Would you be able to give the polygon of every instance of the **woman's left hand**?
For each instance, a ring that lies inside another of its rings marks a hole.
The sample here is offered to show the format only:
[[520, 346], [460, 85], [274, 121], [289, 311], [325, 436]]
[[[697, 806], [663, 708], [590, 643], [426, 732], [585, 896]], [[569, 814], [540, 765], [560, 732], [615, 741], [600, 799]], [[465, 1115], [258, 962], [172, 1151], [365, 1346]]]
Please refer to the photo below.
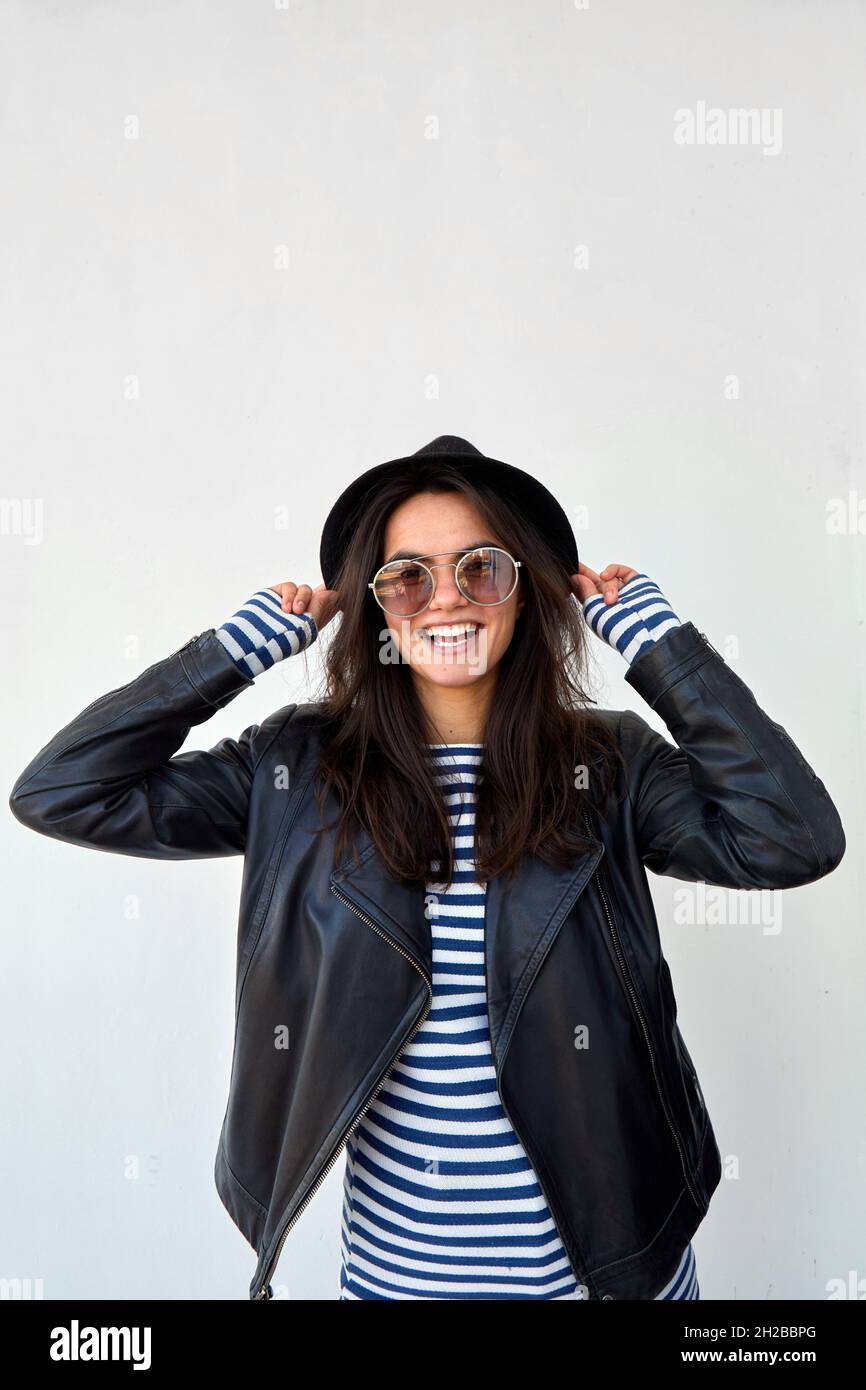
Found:
[[617, 601], [621, 587], [640, 572], [623, 564], [610, 564], [599, 574], [583, 563], [579, 563], [579, 572], [571, 577], [572, 589], [582, 603], [598, 594], [602, 595], [606, 604], [611, 604]]
[[647, 575], [622, 564], [609, 564], [599, 575], [581, 562], [577, 575], [571, 576], [571, 586], [581, 603], [585, 620], [596, 636], [618, 651], [630, 665], [673, 629], [681, 626], [680, 620], [659, 588]]

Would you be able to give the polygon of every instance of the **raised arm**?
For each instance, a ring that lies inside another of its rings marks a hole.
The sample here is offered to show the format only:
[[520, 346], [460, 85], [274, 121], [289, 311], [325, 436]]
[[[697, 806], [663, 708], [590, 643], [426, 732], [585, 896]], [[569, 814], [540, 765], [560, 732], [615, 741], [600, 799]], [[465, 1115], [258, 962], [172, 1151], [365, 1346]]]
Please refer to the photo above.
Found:
[[749, 688], [691, 622], [681, 622], [655, 584], [642, 574], [632, 574], [611, 604], [596, 594], [583, 599], [589, 625], [631, 662], [624, 678], [665, 722], [675, 743], [668, 742], [638, 714], [624, 710], [619, 725], [636, 831], [644, 864], [655, 873], [732, 888], [783, 889], [810, 883], [835, 869], [847, 846], [840, 816], [826, 789], [786, 731], [761, 708]]
[[[210, 749], [177, 753], [193, 726], [201, 724], [252, 684], [256, 673], [311, 644], [320, 629], [313, 611], [285, 612], [278, 592], [262, 589], [222, 626], [196, 636], [125, 685], [97, 699], [61, 729], [32, 759], [16, 780], [8, 802], [19, 822], [49, 837], [82, 846], [141, 857], [167, 859], [220, 857], [244, 852], [250, 787], [256, 766], [297, 705], [289, 705], [245, 729], [238, 739], [225, 738]], [[318, 602], [310, 604], [321, 620], [324, 611]]]

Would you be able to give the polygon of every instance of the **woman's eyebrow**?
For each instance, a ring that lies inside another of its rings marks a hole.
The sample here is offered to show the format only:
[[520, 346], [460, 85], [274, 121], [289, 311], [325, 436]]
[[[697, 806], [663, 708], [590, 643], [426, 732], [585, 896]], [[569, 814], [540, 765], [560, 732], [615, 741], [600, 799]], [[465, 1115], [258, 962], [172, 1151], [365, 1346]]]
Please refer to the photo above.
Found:
[[[461, 547], [460, 551], [456, 550], [449, 552], [437, 552], [442, 555], [461, 553], [483, 547], [497, 547], [499, 543], [489, 539], [480, 539]], [[384, 563], [391, 564], [399, 560], [426, 558], [416, 550], [403, 550], [389, 557]]]

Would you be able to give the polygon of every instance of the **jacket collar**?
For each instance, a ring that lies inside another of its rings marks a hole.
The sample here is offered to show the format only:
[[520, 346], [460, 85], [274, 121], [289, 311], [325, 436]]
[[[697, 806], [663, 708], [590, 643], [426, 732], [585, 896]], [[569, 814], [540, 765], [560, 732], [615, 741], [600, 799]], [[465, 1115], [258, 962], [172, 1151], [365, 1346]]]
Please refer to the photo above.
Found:
[[[522, 1003], [561, 926], [601, 859], [605, 849], [598, 839], [587, 837], [586, 846], [568, 867], [553, 866], [532, 855], [525, 855], [510, 885], [499, 875], [487, 883], [485, 911], [485, 958], [491, 1043], [496, 1063], [500, 1063]], [[432, 983], [432, 938], [424, 891], [397, 883], [385, 875], [384, 865], [367, 831], [358, 836], [358, 860], [350, 858], [330, 874], [331, 880], [356, 907], [410, 953]]]

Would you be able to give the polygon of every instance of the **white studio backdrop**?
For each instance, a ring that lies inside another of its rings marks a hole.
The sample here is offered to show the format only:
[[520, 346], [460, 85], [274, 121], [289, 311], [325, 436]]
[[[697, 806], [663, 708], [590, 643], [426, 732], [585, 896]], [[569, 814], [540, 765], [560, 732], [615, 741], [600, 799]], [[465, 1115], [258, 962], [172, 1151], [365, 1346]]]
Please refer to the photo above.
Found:
[[[849, 851], [828, 879], [778, 895], [763, 922], [717, 922], [694, 887], [651, 878], [684, 1032], [706, 1094], [726, 1170], [694, 1245], [705, 1299], [864, 1297], [864, 639], [864, 186], [863, 5], [773, 0], [698, 7], [688, 3], [340, 3], [5, 4], [2, 15], [2, 546], [4, 785], [82, 707], [233, 613], [255, 588], [287, 580], [317, 584], [320, 527], [337, 494], [358, 472], [449, 432], [537, 474], [563, 501], [588, 564], [627, 563], [657, 579], [677, 612], [704, 632], [812, 763], [842, 813]], [[239, 859], [167, 864], [70, 847], [25, 830], [3, 806], [1, 1278], [39, 1281], [44, 1298], [245, 1298], [256, 1258], [221, 1206], [211, 1176], [231, 1068]], [[342, 1157], [287, 1241], [274, 1281], [277, 1296], [337, 1298]], [[191, 735], [185, 747], [209, 747], [290, 701], [314, 697], [326, 633], [317, 647], [268, 673]], [[661, 723], [624, 681], [625, 662], [593, 638], [596, 699]]]

